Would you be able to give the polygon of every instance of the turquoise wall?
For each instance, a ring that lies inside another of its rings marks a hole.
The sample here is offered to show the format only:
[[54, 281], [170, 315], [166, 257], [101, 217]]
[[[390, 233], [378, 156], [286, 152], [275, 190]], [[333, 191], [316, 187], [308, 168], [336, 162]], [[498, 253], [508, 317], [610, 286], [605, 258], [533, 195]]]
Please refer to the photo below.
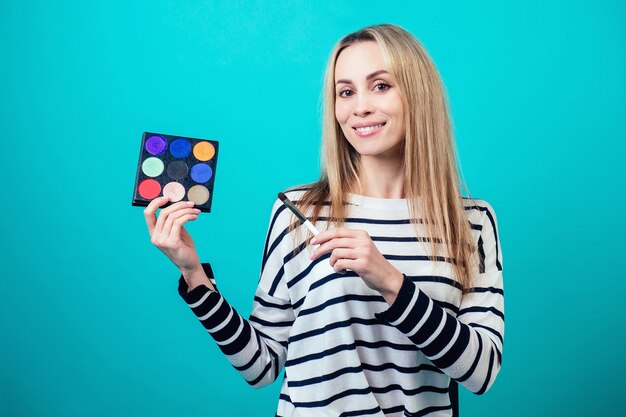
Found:
[[623, 397], [626, 341], [623, 309], [626, 279], [623, 267], [626, 195], [624, 185], [626, 70], [626, 5], [620, 1], [421, 2], [333, 1], [64, 1], [46, 2], [5, 0], [0, 5], [0, 173], [2, 179], [0, 311], [0, 416], [274, 416], [279, 384], [253, 391], [231, 367], [176, 293], [178, 272], [150, 242], [141, 209], [130, 205], [141, 134], [144, 130], [220, 140], [220, 151], [212, 210], [189, 227], [203, 260], [213, 263], [222, 292], [244, 316], [250, 313], [271, 206], [279, 190], [318, 177], [321, 75], [332, 45], [342, 36], [365, 25], [388, 22], [405, 27], [422, 41], [439, 68], [448, 90], [463, 173], [473, 196], [490, 201], [498, 215], [506, 292], [506, 336], [502, 370], [492, 390], [480, 397], [461, 391], [462, 416], [614, 416]]

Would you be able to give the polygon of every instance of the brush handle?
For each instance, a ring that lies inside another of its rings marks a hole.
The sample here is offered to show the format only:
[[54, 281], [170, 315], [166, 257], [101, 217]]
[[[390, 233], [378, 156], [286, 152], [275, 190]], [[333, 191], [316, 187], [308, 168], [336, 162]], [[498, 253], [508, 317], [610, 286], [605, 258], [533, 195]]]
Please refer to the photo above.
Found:
[[315, 236], [319, 234], [319, 232], [312, 223], [308, 220], [304, 223], [304, 224], [313, 235]]
[[[315, 236], [319, 234], [319, 232], [312, 223], [308, 220], [303, 224], [309, 229], [314, 236]], [[351, 271], [350, 269], [346, 269], [343, 273], [345, 273], [345, 271]], [[316, 245], [314, 246], [319, 246], [317, 245]]]

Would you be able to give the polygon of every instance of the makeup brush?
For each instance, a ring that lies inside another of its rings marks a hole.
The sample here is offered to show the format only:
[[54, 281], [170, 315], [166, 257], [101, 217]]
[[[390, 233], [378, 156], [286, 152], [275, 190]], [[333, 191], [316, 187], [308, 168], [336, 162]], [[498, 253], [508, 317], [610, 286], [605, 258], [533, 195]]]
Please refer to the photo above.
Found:
[[[286, 196], [283, 192], [278, 193], [278, 197], [296, 216], [311, 232], [315, 236], [320, 233], [310, 221], [302, 214]], [[344, 274], [348, 271], [352, 271], [350, 269], [339, 271], [339, 273]]]
[[287, 197], [283, 192], [278, 193], [278, 197], [295, 215], [302, 223], [302, 224], [308, 228], [311, 233], [315, 236], [320, 233], [310, 221], [301, 213]]

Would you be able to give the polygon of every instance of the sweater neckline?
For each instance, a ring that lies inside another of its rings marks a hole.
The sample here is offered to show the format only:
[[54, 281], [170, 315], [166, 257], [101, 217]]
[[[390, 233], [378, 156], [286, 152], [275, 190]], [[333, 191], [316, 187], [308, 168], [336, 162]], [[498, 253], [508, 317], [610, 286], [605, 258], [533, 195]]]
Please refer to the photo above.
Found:
[[408, 200], [404, 198], [397, 199], [393, 198], [381, 198], [365, 196], [351, 193], [347, 193], [346, 196], [347, 202], [353, 205], [365, 208], [393, 210], [404, 210], [408, 209]]

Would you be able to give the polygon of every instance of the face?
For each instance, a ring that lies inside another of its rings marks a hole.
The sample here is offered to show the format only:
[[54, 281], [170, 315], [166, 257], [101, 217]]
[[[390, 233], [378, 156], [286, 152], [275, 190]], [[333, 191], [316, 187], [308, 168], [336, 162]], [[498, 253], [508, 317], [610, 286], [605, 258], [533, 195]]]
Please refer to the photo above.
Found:
[[373, 40], [354, 44], [344, 49], [338, 56], [335, 67], [335, 116], [347, 140], [363, 158], [395, 159], [399, 161], [403, 158], [402, 147], [405, 137], [405, 130], [402, 101], [395, 81], [387, 70], [380, 47]]

